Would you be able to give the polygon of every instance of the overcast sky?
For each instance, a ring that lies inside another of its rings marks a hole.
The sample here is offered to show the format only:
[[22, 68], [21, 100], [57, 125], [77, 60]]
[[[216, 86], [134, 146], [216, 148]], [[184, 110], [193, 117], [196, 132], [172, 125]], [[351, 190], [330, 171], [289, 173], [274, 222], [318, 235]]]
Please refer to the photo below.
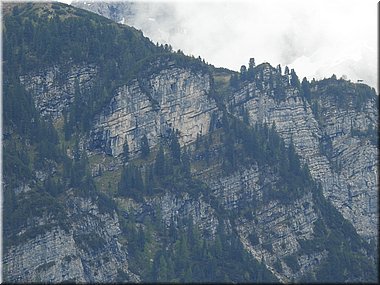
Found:
[[[214, 66], [226, 67], [233, 70], [239, 70], [241, 65], [248, 63], [250, 57], [254, 57], [257, 63], [268, 62], [274, 66], [278, 64], [294, 68], [301, 79], [305, 75], [308, 79], [330, 77], [333, 73], [340, 77], [344, 75], [353, 81], [361, 79], [373, 87], [377, 87], [377, 0], [293, 0], [207, 1], [165, 1], [169, 11], [167, 20], [158, 21], [159, 15], [155, 16], [155, 10], [162, 15], [162, 9], [157, 9], [157, 0], [149, 11], [148, 20], [158, 28], [145, 31], [145, 35], [149, 37], [155, 42], [169, 42], [176, 50], [181, 48], [186, 54], [199, 55]], [[140, 29], [143, 25], [142, 21], [147, 21], [146, 9], [141, 12], [140, 25], [138, 19], [135, 24]]]

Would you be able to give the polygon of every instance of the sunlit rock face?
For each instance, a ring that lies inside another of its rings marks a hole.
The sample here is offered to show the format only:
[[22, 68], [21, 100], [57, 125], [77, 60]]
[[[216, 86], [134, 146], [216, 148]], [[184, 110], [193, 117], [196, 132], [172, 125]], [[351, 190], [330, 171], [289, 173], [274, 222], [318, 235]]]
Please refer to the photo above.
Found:
[[164, 137], [173, 129], [179, 131], [180, 143], [184, 145], [194, 142], [198, 135], [207, 134], [209, 130], [212, 115], [216, 110], [216, 104], [208, 95], [210, 88], [210, 79], [209, 75], [178, 67], [174, 64], [168, 68], [162, 70], [139, 82], [137, 79], [117, 89], [111, 101], [95, 119], [94, 127], [92, 131], [92, 148], [98, 148], [113, 156], [119, 156], [123, 151], [123, 145], [127, 140], [131, 154], [140, 151], [142, 138], [145, 134], [151, 147], [158, 143], [160, 137]]

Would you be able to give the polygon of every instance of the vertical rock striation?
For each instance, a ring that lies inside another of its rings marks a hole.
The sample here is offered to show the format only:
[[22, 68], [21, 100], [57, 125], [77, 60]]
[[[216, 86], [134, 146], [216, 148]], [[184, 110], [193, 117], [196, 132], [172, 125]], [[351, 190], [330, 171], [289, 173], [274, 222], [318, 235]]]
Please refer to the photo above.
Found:
[[195, 141], [198, 134], [206, 134], [209, 130], [212, 114], [216, 109], [216, 104], [207, 96], [210, 89], [210, 76], [199, 72], [195, 72], [190, 69], [180, 68], [173, 64], [168, 68], [160, 71], [141, 81], [133, 80], [128, 84], [124, 85], [117, 89], [111, 101], [95, 119], [94, 127], [92, 131], [92, 140], [91, 147], [100, 149], [113, 156], [122, 154], [124, 142], [128, 141], [130, 152], [135, 153], [140, 150], [142, 137], [146, 135], [151, 146], [156, 145], [160, 137], [168, 135], [169, 130], [175, 129], [180, 131], [180, 144], [184, 145]]
[[[371, 93], [364, 100], [362, 109], [354, 108], [354, 97], [360, 95], [355, 89], [356, 85], [345, 82], [341, 88], [347, 92], [342, 95], [347, 104], [339, 106], [327, 87], [318, 89], [318, 82], [312, 91], [313, 101], [321, 107], [313, 112], [309, 103], [301, 93], [299, 88], [295, 88], [289, 83], [287, 75], [283, 76], [268, 64], [263, 64], [257, 67], [256, 81], [252, 82], [247, 82], [229, 98], [229, 109], [232, 114], [239, 115], [243, 109], [248, 113], [251, 126], [257, 122], [270, 125], [275, 124], [276, 130], [288, 145], [291, 141], [303, 163], [307, 164], [314, 179], [322, 184], [325, 195], [343, 215], [347, 219], [352, 222], [359, 233], [369, 239], [376, 238], [377, 232], [377, 190], [378, 184], [376, 163], [377, 159], [377, 149], [375, 144], [365, 132], [371, 127], [376, 129], [376, 117], [378, 113], [376, 102], [376, 95]], [[278, 90], [277, 82], [284, 83], [282, 88]], [[359, 132], [362, 136], [355, 135], [355, 131]]]
[[97, 67], [93, 65], [74, 65], [70, 66], [69, 64], [64, 66], [55, 66], [39, 72], [20, 76], [20, 81], [27, 90], [33, 94], [35, 106], [40, 112], [42, 116], [49, 117], [56, 119], [62, 115], [63, 110], [67, 108], [74, 100], [75, 84], [77, 81], [81, 90], [89, 89], [94, 83], [97, 73]]
[[[315, 258], [311, 258], [310, 254], [302, 254], [299, 241], [310, 240], [314, 237], [314, 222], [321, 218], [314, 208], [312, 193], [307, 189], [302, 197], [287, 204], [282, 203], [276, 200], [266, 201], [265, 196], [270, 187], [276, 188], [277, 176], [269, 169], [263, 170], [256, 166], [249, 168], [243, 168], [227, 176], [223, 176], [217, 173], [211, 174], [212, 180], [208, 172], [207, 183], [223, 206], [228, 211], [235, 212], [234, 226], [245, 248], [259, 261], [263, 261], [267, 268], [282, 282], [289, 282], [292, 278], [296, 279], [315, 268], [326, 254], [321, 252], [318, 256], [319, 261], [315, 265]], [[300, 255], [303, 261], [298, 261], [299, 268], [291, 269], [286, 267], [286, 258], [293, 255]], [[275, 263], [284, 264], [279, 268]]]
[[127, 253], [119, 241], [121, 232], [116, 211], [102, 211], [92, 199], [69, 196], [66, 203], [65, 211], [67, 215], [64, 226], [49, 226], [54, 222], [49, 218], [39, 218], [15, 235], [20, 237], [28, 231], [32, 231], [39, 226], [45, 227], [47, 229], [33, 238], [26, 238], [25, 242], [12, 244], [4, 254], [3, 266], [4, 279], [10, 282], [33, 282], [40, 281], [57, 283], [65, 281], [78, 282], [88, 282], [117, 281], [122, 271], [132, 282], [140, 279], [128, 270]]

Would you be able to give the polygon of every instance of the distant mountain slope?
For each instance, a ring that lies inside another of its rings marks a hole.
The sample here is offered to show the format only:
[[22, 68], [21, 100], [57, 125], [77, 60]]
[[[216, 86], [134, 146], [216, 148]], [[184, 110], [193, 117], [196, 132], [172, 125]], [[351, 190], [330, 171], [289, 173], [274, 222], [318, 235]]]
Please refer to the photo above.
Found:
[[73, 1], [70, 5], [86, 10], [90, 11], [110, 19], [118, 23], [120, 23], [135, 27], [143, 31], [145, 35], [151, 38], [154, 42], [165, 43], [170, 43], [173, 36], [177, 34], [178, 32], [183, 33], [184, 29], [176, 17], [175, 7], [170, 3], [160, 2], [162, 3], [136, 1], [138, 2], [127, 1], [111, 2]]
[[3, 33], [4, 46], [3, 111], [3, 198], [3, 277], [6, 282], [290, 282], [377, 282], [377, 176], [376, 160], [378, 96], [367, 86], [333, 78], [314, 82], [300, 81], [294, 70], [284, 72], [265, 63], [255, 66], [254, 60], [239, 73], [208, 65], [202, 60], [171, 51], [170, 46], [157, 46], [133, 28], [115, 23], [98, 15], [60, 3], [4, 4]]

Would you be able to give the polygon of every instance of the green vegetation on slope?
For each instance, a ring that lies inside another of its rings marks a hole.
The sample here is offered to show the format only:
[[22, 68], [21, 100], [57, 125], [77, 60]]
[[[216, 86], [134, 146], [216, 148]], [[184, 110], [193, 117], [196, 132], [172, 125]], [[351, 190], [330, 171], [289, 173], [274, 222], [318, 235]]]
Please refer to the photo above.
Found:
[[[52, 226], [69, 227], [65, 211], [65, 198], [69, 190], [79, 196], [96, 197], [100, 208], [106, 211], [118, 210], [122, 221], [131, 267], [144, 281], [203, 282], [270, 282], [275, 280], [272, 274], [246, 251], [234, 231], [228, 233], [221, 225], [214, 238], [203, 236], [191, 220], [183, 220], [168, 228], [164, 225], [157, 208], [153, 216], [137, 223], [132, 216], [124, 217], [121, 209], [117, 209], [114, 199], [131, 199], [141, 203], [153, 196], [169, 191], [176, 194], [190, 193], [191, 198], [207, 197], [218, 216], [220, 226], [227, 218], [233, 222], [244, 210], [227, 212], [205, 184], [192, 177], [190, 169], [195, 167], [197, 154], [204, 166], [217, 165], [225, 176], [231, 174], [238, 168], [254, 164], [271, 169], [279, 179], [275, 186], [264, 193], [264, 202], [275, 200], [288, 205], [309, 191], [314, 194], [315, 206], [321, 217], [315, 225], [316, 236], [313, 241], [301, 244], [301, 250], [308, 253], [327, 249], [328, 255], [313, 276], [305, 278], [309, 281], [328, 281], [365, 280], [376, 281], [377, 277], [374, 265], [368, 258], [371, 248], [361, 240], [353, 228], [331, 204], [327, 202], [312, 179], [306, 166], [302, 166], [292, 144], [287, 148], [273, 126], [261, 125], [249, 126], [246, 112], [242, 110], [243, 122], [227, 114], [224, 100], [244, 82], [256, 80], [258, 86], [262, 86], [262, 66], [255, 68], [254, 61], [238, 75], [224, 70], [214, 70], [213, 96], [224, 115], [210, 135], [198, 139], [195, 155], [179, 147], [177, 132], [173, 130], [154, 152], [146, 144], [141, 158], [131, 160], [124, 152], [125, 165], [121, 170], [117, 191], [112, 192], [97, 188], [90, 171], [90, 164], [86, 151], [79, 148], [79, 140], [90, 128], [91, 119], [112, 96], [114, 88], [136, 77], [140, 85], [151, 74], [167, 67], [173, 62], [179, 66], [202, 72], [209, 72], [202, 60], [186, 57], [179, 52], [173, 54], [168, 47], [157, 47], [132, 28], [121, 26], [90, 13], [57, 3], [44, 5], [25, 4], [14, 6], [4, 16], [4, 131], [3, 135], [4, 167], [4, 242], [5, 252], [11, 246], [42, 234]], [[49, 118], [42, 119], [34, 106], [33, 95], [25, 90], [19, 82], [19, 76], [55, 65], [85, 64], [94, 63], [100, 69], [95, 86], [90, 90], [81, 90], [76, 82], [74, 101], [65, 115], [63, 130], [56, 130]], [[82, 248], [95, 247], [102, 242], [99, 237], [88, 234], [79, 237]], [[298, 265], [294, 257], [289, 257], [286, 262], [297, 270]], [[50, 222], [46, 227], [38, 225], [38, 219], [48, 218]], [[73, 157], [69, 157], [62, 145], [71, 145]], [[300, 89], [300, 81], [293, 75], [292, 87]], [[30, 187], [28, 192], [17, 194], [15, 189]], [[281, 96], [282, 82], [277, 81], [278, 95]], [[304, 95], [309, 96], [307, 84], [303, 81]], [[216, 155], [210, 150], [217, 146], [221, 152]], [[253, 243], [259, 240], [253, 233], [249, 238]], [[46, 174], [49, 178], [40, 178], [40, 173]], [[23, 228], [29, 229], [19, 236]]]

